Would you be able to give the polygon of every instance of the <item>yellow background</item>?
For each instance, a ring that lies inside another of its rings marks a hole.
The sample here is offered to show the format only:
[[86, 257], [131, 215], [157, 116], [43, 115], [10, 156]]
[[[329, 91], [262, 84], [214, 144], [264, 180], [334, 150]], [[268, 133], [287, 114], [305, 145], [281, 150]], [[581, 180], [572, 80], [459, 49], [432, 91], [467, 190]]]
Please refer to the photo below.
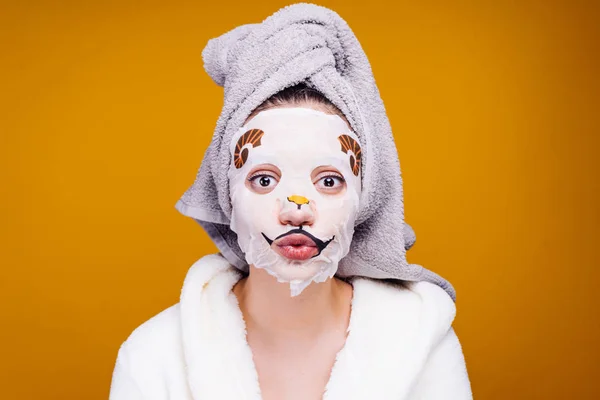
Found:
[[[373, 1], [323, 1], [348, 21], [368, 54], [396, 136], [405, 182], [407, 220], [417, 232], [417, 244], [409, 253], [409, 261], [427, 266], [453, 282], [458, 294], [455, 327], [462, 344], [476, 399], [596, 399], [598, 395], [600, 323], [598, 313], [599, 247], [599, 17], [597, 3], [572, 1], [409, 1]], [[175, 211], [174, 203], [193, 181], [222, 106], [222, 92], [203, 71], [200, 53], [207, 41], [242, 23], [258, 22], [288, 2], [278, 1], [239, 2], [25, 1], [1, 2], [0, 97], [0, 238], [1, 262], [0, 397], [4, 399], [106, 399], [118, 346], [136, 326], [177, 301], [185, 272], [196, 259], [216, 249], [199, 226]]]

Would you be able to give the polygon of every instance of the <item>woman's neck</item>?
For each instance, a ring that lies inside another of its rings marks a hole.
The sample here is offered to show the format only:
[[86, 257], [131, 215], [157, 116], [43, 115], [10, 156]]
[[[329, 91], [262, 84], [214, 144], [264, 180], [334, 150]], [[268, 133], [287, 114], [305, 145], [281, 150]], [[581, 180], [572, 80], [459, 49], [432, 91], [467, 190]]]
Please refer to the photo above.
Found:
[[344, 328], [348, 326], [352, 296], [352, 286], [338, 279], [333, 278], [321, 283], [310, 283], [299, 296], [291, 297], [289, 283], [280, 283], [263, 269], [256, 268], [251, 265], [249, 276], [241, 280], [234, 286], [233, 291], [237, 298], [246, 323], [247, 329], [278, 341], [300, 336], [305, 338], [318, 335], [325, 330]]

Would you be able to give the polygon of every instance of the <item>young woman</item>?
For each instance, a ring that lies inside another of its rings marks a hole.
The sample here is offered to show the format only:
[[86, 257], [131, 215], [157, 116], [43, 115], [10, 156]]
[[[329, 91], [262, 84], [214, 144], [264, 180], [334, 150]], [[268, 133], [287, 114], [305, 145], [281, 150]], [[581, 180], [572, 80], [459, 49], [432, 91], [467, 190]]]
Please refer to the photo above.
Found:
[[203, 53], [206, 70], [217, 83], [225, 87], [225, 105], [195, 182], [176, 204], [179, 211], [201, 223], [221, 252], [203, 257], [189, 269], [179, 302], [138, 327], [121, 346], [113, 375], [110, 399], [331, 399], [472, 399], [472, 394], [461, 347], [452, 325], [456, 311], [452, 286], [442, 278], [420, 266], [406, 263], [405, 252], [414, 242], [414, 235], [403, 219], [402, 184], [393, 136], [366, 57], [346, 23], [336, 13], [316, 5], [298, 4], [284, 8], [260, 24], [243, 26], [209, 42]]

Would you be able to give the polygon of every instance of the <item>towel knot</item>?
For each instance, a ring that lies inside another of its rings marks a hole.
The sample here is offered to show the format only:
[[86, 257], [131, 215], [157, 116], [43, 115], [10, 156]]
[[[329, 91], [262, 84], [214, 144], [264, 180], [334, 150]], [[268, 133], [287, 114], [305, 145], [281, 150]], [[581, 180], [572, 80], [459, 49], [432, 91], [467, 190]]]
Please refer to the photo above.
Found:
[[[202, 53], [205, 69], [214, 82], [228, 90], [227, 82], [235, 82], [238, 87], [241, 79], [247, 88], [262, 81], [281, 70], [305, 72], [295, 78], [297, 82], [303, 81], [325, 67], [332, 67], [342, 76], [347, 72], [350, 62], [342, 44], [342, 37], [349, 29], [344, 20], [334, 11], [312, 4], [295, 4], [283, 8], [259, 24], [249, 24], [240, 26], [208, 42]], [[311, 68], [304, 68], [307, 63]]]

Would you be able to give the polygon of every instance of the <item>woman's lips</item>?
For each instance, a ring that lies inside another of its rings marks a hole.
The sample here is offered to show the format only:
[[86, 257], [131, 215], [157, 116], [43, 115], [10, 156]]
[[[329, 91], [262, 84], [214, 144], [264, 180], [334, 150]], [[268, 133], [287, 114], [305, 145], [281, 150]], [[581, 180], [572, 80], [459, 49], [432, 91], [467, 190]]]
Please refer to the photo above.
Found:
[[274, 241], [272, 244], [273, 249], [279, 254], [289, 259], [296, 260], [306, 260], [318, 254], [319, 250], [315, 242], [307, 236], [303, 234], [291, 234]]

